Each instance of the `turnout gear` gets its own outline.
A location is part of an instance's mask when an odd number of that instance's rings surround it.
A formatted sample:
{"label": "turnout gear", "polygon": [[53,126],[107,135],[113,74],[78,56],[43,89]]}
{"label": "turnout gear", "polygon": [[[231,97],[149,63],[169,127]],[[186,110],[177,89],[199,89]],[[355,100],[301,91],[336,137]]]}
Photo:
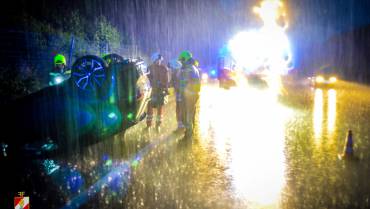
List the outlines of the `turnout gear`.
{"label": "turnout gear", "polygon": [[157,113],[156,124],[157,130],[160,130],[160,126],[162,122],[162,109],[166,102],[166,98],[168,94],[169,82],[169,75],[167,67],[161,63],[163,58],[159,53],[154,53],[152,56],[153,63],[147,68],[149,73],[148,77],[152,87],[151,100],[149,103],[148,108],[147,127],[151,127],[153,118],[153,108],[157,108]]}
{"label": "turnout gear", "polygon": [[49,74],[49,84],[50,86],[60,84],[71,76],[71,70],[68,70],[66,67],[66,58],[61,54],[57,54],[54,58],[54,65],[53,69]]}
{"label": "turnout gear", "polygon": [[179,128],[184,125],[186,129],[185,136],[190,137],[193,132],[196,109],[197,104],[199,97],[201,79],[199,70],[195,67],[192,57],[183,63],[183,67],[181,69],[178,73],[178,81],[179,79],[178,87],[179,91],[178,100],[180,117],[178,117],[182,121],[177,123]]}
{"label": "turnout gear", "polygon": [[182,123],[181,108],[180,110],[181,102],[180,104],[181,98],[181,97],[179,89],[179,79],[180,71],[182,67],[182,63],[176,59],[172,59],[168,64],[171,69],[171,84],[174,88],[175,95],[176,99],[176,117],[177,121],[178,129],[180,129],[184,128],[184,124]]}

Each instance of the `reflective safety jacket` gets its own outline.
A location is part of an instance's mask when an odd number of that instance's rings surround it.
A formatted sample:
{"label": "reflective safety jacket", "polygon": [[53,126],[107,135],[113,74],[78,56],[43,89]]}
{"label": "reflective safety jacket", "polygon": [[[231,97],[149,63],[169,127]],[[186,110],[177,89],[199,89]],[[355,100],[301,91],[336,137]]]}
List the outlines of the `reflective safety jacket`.
{"label": "reflective safety jacket", "polygon": [[201,79],[199,69],[192,65],[186,65],[180,69],[178,72],[177,79],[178,77],[178,88],[180,92],[182,92],[187,91],[188,93],[197,94],[200,92]]}

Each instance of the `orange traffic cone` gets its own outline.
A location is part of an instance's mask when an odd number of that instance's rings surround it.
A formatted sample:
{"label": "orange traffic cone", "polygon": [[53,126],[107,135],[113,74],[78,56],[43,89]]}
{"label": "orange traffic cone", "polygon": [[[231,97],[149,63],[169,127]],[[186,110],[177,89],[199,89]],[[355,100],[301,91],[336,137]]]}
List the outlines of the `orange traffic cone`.
{"label": "orange traffic cone", "polygon": [[342,154],[339,155],[339,158],[342,159],[353,159],[354,157],[353,143],[352,132],[353,131],[349,130],[347,136],[344,149]]}

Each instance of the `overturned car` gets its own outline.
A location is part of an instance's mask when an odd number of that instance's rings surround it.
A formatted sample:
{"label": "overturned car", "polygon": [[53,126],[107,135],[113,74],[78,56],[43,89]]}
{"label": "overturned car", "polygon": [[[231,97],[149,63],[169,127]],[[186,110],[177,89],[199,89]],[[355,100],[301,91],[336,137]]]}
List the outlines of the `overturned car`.
{"label": "overturned car", "polygon": [[48,152],[67,153],[75,148],[95,143],[105,137],[116,134],[132,126],[144,118],[147,105],[150,99],[151,87],[142,61],[138,60],[125,59],[115,54],[111,54],[102,58],[90,55],[82,57],[76,60],[72,67],[71,77],[58,85],[48,87],[7,104],[0,108],[2,114],[0,140],[5,155],[16,153],[24,153],[32,155],[41,155]]}

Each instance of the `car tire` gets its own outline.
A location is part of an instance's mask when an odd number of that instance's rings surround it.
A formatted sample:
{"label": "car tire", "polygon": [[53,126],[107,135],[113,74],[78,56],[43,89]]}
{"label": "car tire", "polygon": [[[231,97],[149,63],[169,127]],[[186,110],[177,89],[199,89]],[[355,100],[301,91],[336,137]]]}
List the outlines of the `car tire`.
{"label": "car tire", "polygon": [[110,79],[109,70],[107,65],[105,61],[101,58],[97,56],[92,55],[88,55],[80,58],[75,61],[72,67],[72,74],[71,76],[73,84],[78,90],[79,93],[86,96],[103,96],[108,93],[109,84]]}

